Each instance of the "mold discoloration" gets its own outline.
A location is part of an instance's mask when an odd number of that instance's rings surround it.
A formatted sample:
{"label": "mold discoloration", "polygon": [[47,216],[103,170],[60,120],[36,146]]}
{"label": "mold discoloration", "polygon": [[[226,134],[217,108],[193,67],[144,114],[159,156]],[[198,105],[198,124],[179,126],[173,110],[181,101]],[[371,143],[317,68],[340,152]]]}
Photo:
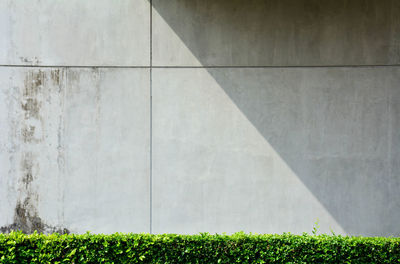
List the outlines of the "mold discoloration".
{"label": "mold discoloration", "polygon": [[45,72],[41,70],[32,70],[27,73],[24,83],[24,87],[23,96],[29,98],[29,97],[34,98],[40,91],[41,90],[46,78]]}
{"label": "mold discoloration", "polygon": [[38,179],[40,176],[40,163],[43,154],[37,151],[38,148],[47,151],[48,145],[45,139],[52,121],[47,120],[47,113],[51,108],[53,93],[62,93],[61,85],[63,76],[61,70],[44,71],[40,69],[32,69],[26,71],[23,86],[14,91],[19,95],[15,97],[16,103],[16,112],[19,119],[12,121],[16,132],[10,137],[15,138],[22,144],[18,146],[19,151],[15,154],[16,166],[15,172],[18,172],[19,176],[16,183],[18,194],[15,204],[13,222],[9,225],[0,227],[0,232],[7,233],[13,230],[20,230],[25,233],[32,233],[36,231],[44,233],[69,233],[69,230],[60,226],[54,226],[47,224],[40,216],[39,211],[40,191],[40,183]]}
{"label": "mold discoloration", "polygon": [[51,79],[53,82],[53,84],[58,85],[60,85],[60,70],[58,69],[54,69],[56,70],[52,70],[50,76],[51,74]]}
{"label": "mold discoloration", "polygon": [[14,212],[14,217],[13,222],[11,225],[0,227],[0,232],[4,233],[8,233],[14,230],[18,230],[28,234],[36,231],[42,233],[52,233],[56,232],[62,234],[69,233],[68,229],[59,227],[51,226],[45,223],[38,214],[37,205],[39,201],[39,195],[34,189],[33,184],[35,176],[38,172],[38,165],[35,161],[34,154],[29,152],[24,154],[21,163],[21,170],[23,173],[21,180],[22,184],[20,190],[20,195],[21,197],[17,202]]}
{"label": "mold discoloration", "polygon": [[[16,205],[14,215],[14,227],[26,233],[30,233],[36,230],[41,232],[45,231],[44,226],[39,219],[37,209],[37,205],[39,200],[39,196],[34,184],[34,181],[38,174],[40,167],[36,156],[33,152],[26,150],[21,153],[20,170],[21,174],[19,182],[19,198]],[[21,139],[25,144],[23,150],[40,142],[35,135],[39,127],[43,126],[42,118],[40,114],[43,89],[46,77],[44,72],[40,70],[29,70],[25,76],[24,85],[22,92],[22,96],[21,109],[23,113],[23,118],[21,121]]]}
{"label": "mold discoloration", "polygon": [[57,164],[59,175],[58,173],[57,189],[57,193],[59,193],[58,201],[61,206],[58,212],[58,219],[64,220],[64,200],[65,202],[64,193],[64,188],[63,180],[64,180],[61,176],[65,175],[65,157],[64,150],[65,152],[64,133],[65,126],[64,113],[64,102],[66,94],[64,83],[64,78],[67,79],[68,71],[64,69],[58,70],[52,70],[52,78],[56,85],[58,85],[59,90],[58,91],[60,98],[60,108],[61,110],[58,116],[57,141]]}
{"label": "mold discoloration", "polygon": [[34,56],[36,57],[27,58],[29,57],[19,57],[21,61],[21,62],[30,64],[31,65],[39,65],[41,62],[38,57]]}
{"label": "mold discoloration", "polygon": [[33,180],[33,175],[30,173],[26,173],[28,174],[25,174],[22,180],[22,181],[24,184],[25,188],[27,188],[27,187]]}
{"label": "mold discoloration", "polygon": [[34,141],[35,137],[34,138],[35,132],[35,126],[25,126],[24,128],[23,126],[21,133],[23,140],[25,143],[32,142]]}
{"label": "mold discoloration", "polygon": [[34,230],[43,231],[45,226],[44,224],[38,216],[37,213],[31,205],[30,197],[27,197],[23,203],[19,202],[17,204],[15,210],[14,220],[14,224],[21,230],[26,233],[31,232],[29,231]]}
{"label": "mold discoloration", "polygon": [[21,125],[21,134],[22,138],[25,143],[38,143],[42,141],[41,135],[35,135],[39,133],[37,132],[43,131],[43,120],[40,113],[42,106],[43,88],[46,78],[46,76],[44,72],[40,70],[33,70],[28,72],[25,78],[21,101],[21,107],[24,117],[23,123]]}
{"label": "mold discoloration", "polygon": [[36,231],[40,233],[53,233],[68,234],[71,232],[66,228],[58,227],[47,225],[38,215],[36,211],[32,212],[32,208],[29,208],[30,203],[28,198],[22,203],[18,202],[14,211],[14,220],[13,224],[6,226],[0,227],[0,233],[9,233],[12,231],[21,231],[24,233],[28,234],[32,233]]}
{"label": "mold discoloration", "polygon": [[25,191],[29,192],[30,190],[31,185],[30,185],[33,180],[34,166],[34,161],[35,157],[34,157],[33,153],[29,152],[25,152],[27,153],[24,153],[21,161],[21,171],[23,172],[22,183],[23,181],[25,187]]}
{"label": "mold discoloration", "polygon": [[27,124],[22,124],[21,131],[21,136],[24,143],[39,143],[43,141],[44,139],[43,130],[44,130],[42,122],[33,122],[30,120],[31,122],[27,122]]}
{"label": "mold discoloration", "polygon": [[33,117],[34,118],[39,119],[39,112],[41,107],[41,103],[37,100],[34,98],[26,98],[26,100],[20,104],[25,113],[25,118],[28,119]]}

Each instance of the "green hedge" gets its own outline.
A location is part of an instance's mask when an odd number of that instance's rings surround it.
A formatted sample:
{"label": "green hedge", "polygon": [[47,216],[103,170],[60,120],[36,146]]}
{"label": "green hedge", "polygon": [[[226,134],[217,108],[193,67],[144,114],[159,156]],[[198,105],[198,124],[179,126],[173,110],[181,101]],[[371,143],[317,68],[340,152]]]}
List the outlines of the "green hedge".
{"label": "green hedge", "polygon": [[230,236],[202,234],[198,235],[174,235],[124,234],[102,235],[87,234],[79,235],[70,234],[66,235],[53,234],[48,236],[40,234],[25,235],[17,231],[8,235],[0,234],[0,263],[400,263],[400,238],[376,238],[335,236],[321,235],[317,236],[304,234],[300,236],[291,234],[275,235],[247,235],[243,233],[238,233]]}

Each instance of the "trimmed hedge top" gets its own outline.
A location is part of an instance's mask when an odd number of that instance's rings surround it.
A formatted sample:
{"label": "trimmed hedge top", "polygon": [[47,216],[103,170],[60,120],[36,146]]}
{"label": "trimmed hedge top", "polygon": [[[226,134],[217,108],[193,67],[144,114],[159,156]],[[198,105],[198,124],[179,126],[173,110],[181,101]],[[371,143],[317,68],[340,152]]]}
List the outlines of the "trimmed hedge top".
{"label": "trimmed hedge top", "polygon": [[400,263],[400,238],[380,238],[352,237],[321,235],[316,236],[304,234],[300,236],[291,234],[275,235],[262,235],[238,233],[231,235],[212,235],[205,233],[197,235],[179,235],[169,234],[161,235],[139,234],[127,234],[97,235],[88,233],[81,235],[70,234],[66,235],[55,234],[49,235],[37,234],[25,235],[19,232],[13,232],[7,235],[0,233],[0,263]]}

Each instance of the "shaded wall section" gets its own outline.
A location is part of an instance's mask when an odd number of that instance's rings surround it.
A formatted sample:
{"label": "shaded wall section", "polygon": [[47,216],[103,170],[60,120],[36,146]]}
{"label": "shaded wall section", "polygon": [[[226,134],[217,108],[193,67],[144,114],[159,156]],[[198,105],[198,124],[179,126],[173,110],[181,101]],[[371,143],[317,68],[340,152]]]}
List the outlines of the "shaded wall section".
{"label": "shaded wall section", "polygon": [[395,0],[340,0],[336,1],[326,0],[221,0],[217,1],[207,0],[174,0],[170,1],[153,0],[154,19],[153,50],[153,65],[188,66],[275,66],[334,65],[377,65],[398,64],[400,57],[400,24],[398,15],[400,11],[400,2]]}

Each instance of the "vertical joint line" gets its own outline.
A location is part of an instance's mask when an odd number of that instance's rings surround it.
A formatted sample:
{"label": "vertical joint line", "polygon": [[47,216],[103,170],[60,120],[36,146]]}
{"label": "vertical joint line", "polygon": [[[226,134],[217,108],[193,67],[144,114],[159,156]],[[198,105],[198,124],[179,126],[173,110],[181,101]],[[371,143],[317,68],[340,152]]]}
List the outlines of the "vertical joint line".
{"label": "vertical joint line", "polygon": [[152,140],[153,135],[151,134],[153,133],[152,128],[153,130],[152,124],[153,120],[152,119],[152,71],[152,10],[153,2],[154,1],[150,0],[150,144],[150,180],[149,182],[150,188],[149,192],[150,196],[150,204],[149,209],[150,207],[149,218],[150,222],[149,224],[150,230],[150,234],[152,234],[152,220],[153,216],[152,213],[153,195],[152,191],[153,187],[153,183],[152,174],[153,171],[152,166],[152,154],[153,156],[152,149],[153,149]]}

